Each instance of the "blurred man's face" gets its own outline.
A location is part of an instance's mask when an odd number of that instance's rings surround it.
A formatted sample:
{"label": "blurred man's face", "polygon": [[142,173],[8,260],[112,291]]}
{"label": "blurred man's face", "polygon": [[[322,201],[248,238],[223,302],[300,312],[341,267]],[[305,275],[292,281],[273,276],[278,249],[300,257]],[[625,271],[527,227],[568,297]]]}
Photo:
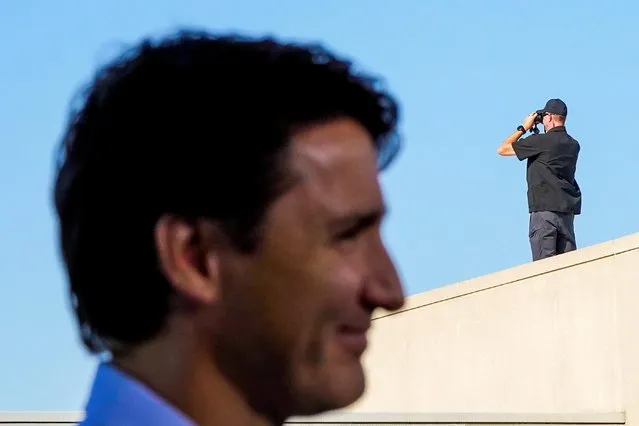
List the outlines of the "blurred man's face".
{"label": "blurred man's face", "polygon": [[294,135],[290,153],[290,171],[296,179],[295,186],[279,198],[268,211],[263,227],[262,240],[257,252],[249,255],[228,252],[219,260],[222,296],[216,312],[217,327],[212,346],[219,367],[249,398],[249,403],[260,411],[279,410],[285,414],[306,415],[349,405],[362,395],[366,384],[360,358],[367,345],[367,331],[371,324],[371,314],[376,307],[394,311],[403,305],[404,295],[396,270],[381,240],[380,225],[385,209],[379,185],[375,151],[369,133],[354,120],[342,119],[311,127]]}

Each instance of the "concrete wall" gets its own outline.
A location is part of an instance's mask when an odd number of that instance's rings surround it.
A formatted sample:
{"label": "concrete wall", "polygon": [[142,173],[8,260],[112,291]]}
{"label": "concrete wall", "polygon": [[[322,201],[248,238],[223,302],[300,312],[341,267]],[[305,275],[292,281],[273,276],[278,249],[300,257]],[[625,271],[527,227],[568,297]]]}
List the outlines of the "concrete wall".
{"label": "concrete wall", "polygon": [[[367,392],[359,402],[347,410],[307,419],[292,419],[289,424],[483,424],[610,425],[625,424],[639,426],[639,333],[635,332],[639,322],[639,233],[564,255],[448,286],[411,297],[403,311],[393,314],[379,313],[375,319],[365,363],[369,380]],[[46,413],[24,413],[21,418],[27,422],[12,422],[10,415],[0,416],[0,424],[73,424],[80,416],[70,412],[67,423],[53,423]]]}
{"label": "concrete wall", "polygon": [[369,381],[368,392],[350,411],[361,412],[507,413],[597,413],[626,412],[628,423],[639,425],[639,310],[639,234],[637,234],[546,260],[529,264],[442,288],[411,297],[404,311],[391,315],[382,312],[375,320],[369,350],[365,358]]}

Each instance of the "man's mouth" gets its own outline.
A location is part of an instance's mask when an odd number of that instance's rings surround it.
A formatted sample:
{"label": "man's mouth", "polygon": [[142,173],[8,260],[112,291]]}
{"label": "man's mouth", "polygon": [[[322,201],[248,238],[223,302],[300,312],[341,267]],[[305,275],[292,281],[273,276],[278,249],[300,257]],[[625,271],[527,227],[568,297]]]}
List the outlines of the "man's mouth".
{"label": "man's mouth", "polygon": [[368,344],[367,333],[370,326],[368,325],[342,325],[338,327],[337,334],[338,341],[350,352],[359,357],[363,354],[366,349]]}

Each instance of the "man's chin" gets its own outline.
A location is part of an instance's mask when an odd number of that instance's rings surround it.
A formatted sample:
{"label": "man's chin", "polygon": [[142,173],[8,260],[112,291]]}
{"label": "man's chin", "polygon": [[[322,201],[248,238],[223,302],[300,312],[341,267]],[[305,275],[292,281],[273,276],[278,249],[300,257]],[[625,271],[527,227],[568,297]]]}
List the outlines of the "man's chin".
{"label": "man's chin", "polygon": [[341,382],[339,386],[334,390],[333,397],[333,409],[342,409],[354,403],[361,398],[365,390],[366,382],[364,371],[361,367],[358,370],[350,375],[348,382]]}
{"label": "man's chin", "polygon": [[318,381],[317,386],[311,392],[299,394],[301,400],[298,400],[296,415],[303,416],[312,416],[327,412],[346,408],[361,398],[365,390],[366,384],[365,374],[361,363],[357,362],[347,366],[341,366],[332,371],[327,381]]}

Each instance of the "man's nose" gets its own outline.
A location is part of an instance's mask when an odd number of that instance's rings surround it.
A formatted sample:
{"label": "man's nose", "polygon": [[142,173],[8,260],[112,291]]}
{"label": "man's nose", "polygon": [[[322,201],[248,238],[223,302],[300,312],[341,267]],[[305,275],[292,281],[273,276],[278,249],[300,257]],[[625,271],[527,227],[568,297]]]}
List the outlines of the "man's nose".
{"label": "man's nose", "polygon": [[365,294],[366,302],[374,309],[379,307],[389,311],[396,311],[403,307],[405,300],[405,296],[402,283],[395,266],[388,254],[384,250],[384,255],[370,266],[371,274],[366,286]]}

